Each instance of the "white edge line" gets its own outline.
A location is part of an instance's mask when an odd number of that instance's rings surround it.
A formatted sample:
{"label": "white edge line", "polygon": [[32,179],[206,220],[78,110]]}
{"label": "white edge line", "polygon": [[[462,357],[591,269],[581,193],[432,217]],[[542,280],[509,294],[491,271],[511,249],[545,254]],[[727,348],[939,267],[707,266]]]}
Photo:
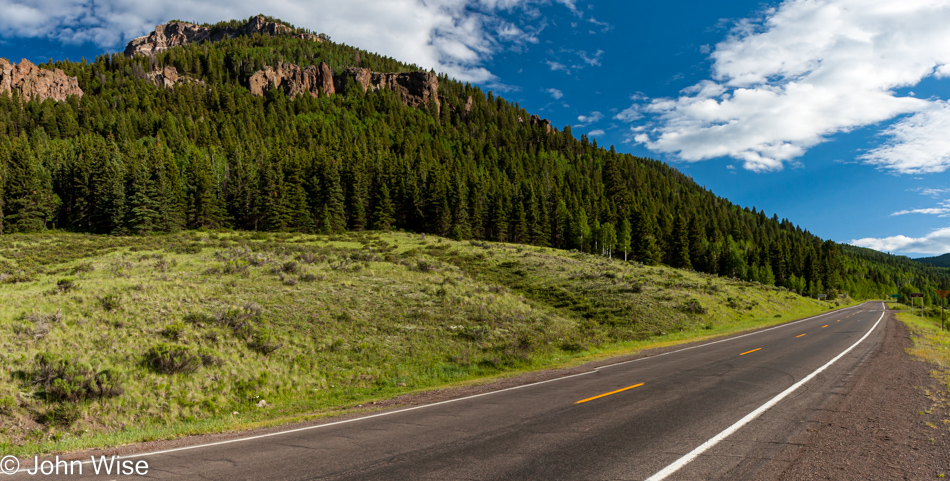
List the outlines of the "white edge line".
{"label": "white edge line", "polygon": [[885,306],[881,316],[866,334],[860,339],[841,353],[819,368],[782,392],[726,429],[685,455],[664,468],[650,477],[645,481],[662,481],[689,463],[701,454],[711,448],[749,423],[829,367],[856,347],[868,337],[875,329],[887,313]]}
{"label": "white edge line", "polygon": [[[117,457],[123,459],[137,458],[216,446],[277,436],[354,422],[411,411],[480,397],[489,395],[543,384],[595,373],[601,369],[636,362],[703,347],[744,337],[757,334],[855,308],[864,304],[858,305],[817,315],[765,329],[741,335],[651,356],[620,362],[599,367],[591,371],[559,377],[554,379],[516,386],[499,390],[423,405],[339,421],[264,434],[210,443],[189,446]],[[20,468],[17,472],[26,472],[30,467]],[[90,464],[92,460],[82,462],[82,464]]]}

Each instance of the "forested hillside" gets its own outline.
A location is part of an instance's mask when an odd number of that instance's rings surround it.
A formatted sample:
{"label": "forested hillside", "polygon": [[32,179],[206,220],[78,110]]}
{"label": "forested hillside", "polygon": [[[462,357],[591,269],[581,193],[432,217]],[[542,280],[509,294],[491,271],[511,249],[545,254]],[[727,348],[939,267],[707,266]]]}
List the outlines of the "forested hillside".
{"label": "forested hillside", "polygon": [[914,260],[920,263],[934,266],[939,267],[950,267],[950,253],[939,256],[924,258],[920,258]]}
{"label": "forested hillside", "polygon": [[[399,229],[464,239],[484,239],[574,249],[778,285],[808,295],[845,292],[857,297],[881,297],[908,283],[924,289],[950,286],[948,270],[897,260],[891,256],[838,246],[776,216],[735,205],[713,194],[667,164],[606,149],[585,137],[575,138],[569,128],[554,130],[514,103],[443,76],[438,77],[438,103],[409,108],[396,91],[364,89],[349,81],[332,95],[288,95],[275,87],[262,97],[251,95],[249,80],[254,73],[286,61],[302,68],[326,63],[334,73],[354,65],[380,72],[411,72],[419,68],[291,29],[276,36],[257,34],[172,48],[152,56],[103,55],[90,62],[52,62],[41,67],[58,68],[77,79],[85,95],[63,101],[24,102],[15,95],[0,94],[0,233],[57,229],[104,234],[141,234],[203,228],[331,233],[369,229]],[[169,65],[192,80],[164,88],[149,80],[149,74]],[[241,26],[243,21],[218,24],[213,29]]]}

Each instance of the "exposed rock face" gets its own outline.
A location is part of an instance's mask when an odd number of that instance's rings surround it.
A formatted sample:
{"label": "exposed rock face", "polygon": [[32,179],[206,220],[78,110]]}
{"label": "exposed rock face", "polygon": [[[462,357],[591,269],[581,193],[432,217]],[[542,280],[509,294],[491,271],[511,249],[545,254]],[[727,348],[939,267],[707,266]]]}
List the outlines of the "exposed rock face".
{"label": "exposed rock face", "polygon": [[[274,36],[291,32],[291,28],[283,24],[267,21],[262,15],[253,18],[242,27],[234,29],[224,29],[212,32],[210,28],[185,22],[171,22],[157,26],[153,32],[146,36],[136,38],[129,42],[125,50],[125,55],[129,56],[140,55],[153,55],[167,49],[192,43],[199,43],[207,40],[216,41],[230,37],[258,33]],[[319,36],[311,34],[300,34],[298,38],[311,38],[315,41],[321,41]]]}
{"label": "exposed rock face", "polygon": [[548,134],[552,133],[553,129],[552,125],[548,119],[542,119],[536,115],[532,115],[530,121],[531,125],[541,125],[545,130]]}
{"label": "exposed rock face", "polygon": [[353,78],[364,91],[371,89],[375,91],[382,89],[388,89],[400,93],[404,103],[411,106],[426,106],[430,100],[434,101],[438,110],[440,106],[438,95],[438,80],[437,75],[431,72],[385,73],[373,72],[366,68],[358,68],[350,67],[335,78],[337,91],[341,91],[347,78]]}
{"label": "exposed rock face", "polygon": [[210,38],[210,29],[200,26],[183,22],[171,22],[156,26],[156,30],[146,36],[136,38],[128,43],[124,53],[128,56],[141,55],[152,55],[171,48],[192,43],[197,43]]}
{"label": "exposed rock face", "polygon": [[335,89],[332,74],[327,64],[322,62],[320,66],[311,66],[301,69],[298,65],[287,63],[279,63],[276,69],[268,66],[263,70],[257,72],[250,77],[249,86],[253,95],[263,96],[270,87],[280,88],[292,98],[305,93],[315,96],[321,94],[330,95],[335,93]]}
{"label": "exposed rock face", "polygon": [[167,66],[162,69],[145,74],[145,79],[158,87],[163,88],[170,89],[177,85],[189,83],[196,83],[203,84],[202,81],[186,76],[180,76],[178,73],[176,68],[172,66]]}
{"label": "exposed rock face", "polygon": [[70,95],[82,96],[83,92],[78,85],[78,80],[74,77],[69,77],[60,69],[49,70],[40,68],[24,58],[19,64],[12,64],[7,60],[0,57],[0,92],[11,92],[16,91],[20,97],[27,100],[34,99],[41,101],[51,98],[57,101],[63,101]]}
{"label": "exposed rock face", "polygon": [[386,89],[399,92],[406,105],[414,106],[427,105],[432,99],[439,107],[438,90],[438,78],[434,73],[426,72],[394,73],[373,72],[366,68],[348,68],[338,75],[334,77],[326,63],[301,69],[296,64],[280,63],[276,68],[268,67],[255,73],[250,77],[249,86],[252,94],[262,97],[271,86],[279,88],[292,97],[305,93],[316,96],[321,93],[329,95],[342,91],[348,79],[353,79],[364,91]]}

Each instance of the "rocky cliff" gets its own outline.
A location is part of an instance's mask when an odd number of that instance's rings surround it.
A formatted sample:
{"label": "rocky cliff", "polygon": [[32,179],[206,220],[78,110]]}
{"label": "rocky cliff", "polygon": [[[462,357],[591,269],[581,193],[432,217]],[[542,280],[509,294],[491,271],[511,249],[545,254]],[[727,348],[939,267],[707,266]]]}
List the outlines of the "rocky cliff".
{"label": "rocky cliff", "polygon": [[332,73],[325,61],[318,66],[302,68],[297,65],[288,63],[279,63],[276,68],[268,67],[253,74],[249,81],[249,87],[253,95],[263,96],[271,86],[279,88],[292,98],[304,93],[316,96],[320,94],[331,95],[336,92]]}
{"label": "rocky cliff", "polygon": [[145,74],[144,79],[160,88],[170,89],[177,85],[189,83],[196,83],[203,84],[202,81],[187,76],[179,75],[176,68],[172,66],[165,66],[164,68],[150,72]]}
{"label": "rocky cliff", "polygon": [[[194,43],[199,43],[207,40],[216,41],[226,38],[257,33],[274,36],[284,33],[291,33],[291,28],[281,23],[267,21],[263,16],[257,16],[248,21],[244,26],[237,28],[227,28],[214,31],[207,27],[184,22],[171,22],[157,26],[155,30],[148,35],[136,38],[129,42],[125,50],[125,55],[129,56],[140,55],[152,55],[174,47]],[[300,34],[295,37],[317,41],[323,41],[321,36],[310,34]]]}
{"label": "rocky cliff", "polygon": [[70,95],[82,96],[83,92],[79,87],[76,77],[67,76],[61,69],[52,70],[40,68],[24,58],[19,64],[12,64],[7,60],[0,57],[0,92],[17,92],[22,99],[36,99],[40,101],[51,98],[57,101],[63,101]]}
{"label": "rocky cliff", "polygon": [[250,77],[249,86],[252,94],[262,96],[272,87],[280,89],[291,97],[306,93],[315,96],[320,94],[329,95],[342,91],[348,79],[352,79],[364,91],[386,89],[398,92],[405,103],[411,106],[425,106],[433,99],[438,110],[439,105],[438,94],[438,78],[434,73],[426,72],[390,73],[374,72],[366,68],[349,67],[335,77],[325,62],[320,65],[303,68],[290,63],[279,63],[276,68],[268,67],[255,73]]}

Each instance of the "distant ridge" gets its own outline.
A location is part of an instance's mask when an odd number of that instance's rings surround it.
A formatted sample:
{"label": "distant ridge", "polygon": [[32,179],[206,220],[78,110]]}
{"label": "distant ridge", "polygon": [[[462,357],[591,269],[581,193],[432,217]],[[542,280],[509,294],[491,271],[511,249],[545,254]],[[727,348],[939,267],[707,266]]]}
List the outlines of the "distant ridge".
{"label": "distant ridge", "polygon": [[950,252],[939,256],[923,258],[913,259],[917,262],[937,267],[950,267]]}

